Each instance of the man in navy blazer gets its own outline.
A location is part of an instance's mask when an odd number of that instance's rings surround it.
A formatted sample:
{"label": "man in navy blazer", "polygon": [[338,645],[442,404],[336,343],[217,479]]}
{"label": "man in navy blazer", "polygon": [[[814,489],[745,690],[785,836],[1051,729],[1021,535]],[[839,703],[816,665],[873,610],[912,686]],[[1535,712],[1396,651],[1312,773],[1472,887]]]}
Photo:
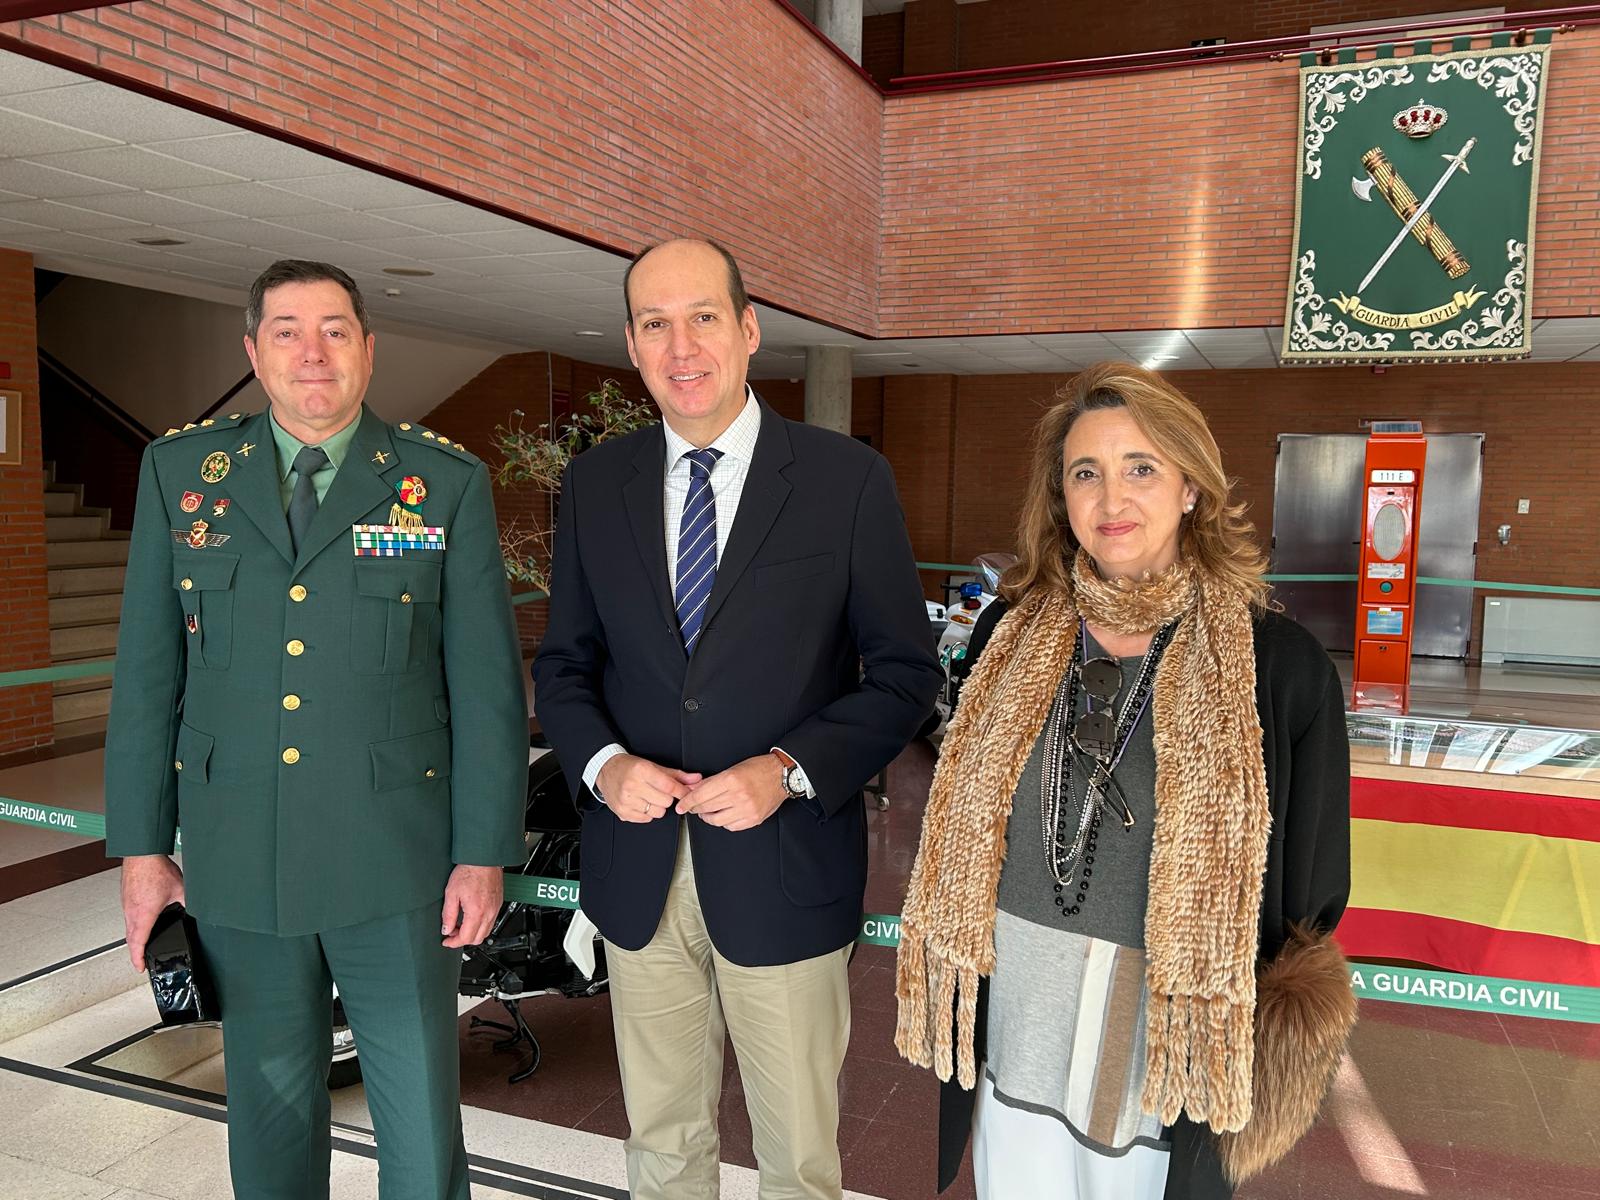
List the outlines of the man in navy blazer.
{"label": "man in navy blazer", "polygon": [[665,424],[596,446],[574,460],[562,485],[548,629],[534,666],[537,712],[583,807],[582,905],[607,940],[614,1018],[630,1135],[626,1150],[635,1200],[716,1197],[719,1155],[716,1121],[724,1031],[731,1035],[743,1077],[764,1196],[840,1197],[837,1080],[849,1034],[847,962],[862,912],[867,843],[860,789],[908,743],[931,709],[940,676],[904,521],[887,461],[851,437],[782,419],[749,390],[745,373],[761,334],[732,256],[711,242],[678,240],[651,247],[635,259],[624,282],[629,353],[662,412]]}

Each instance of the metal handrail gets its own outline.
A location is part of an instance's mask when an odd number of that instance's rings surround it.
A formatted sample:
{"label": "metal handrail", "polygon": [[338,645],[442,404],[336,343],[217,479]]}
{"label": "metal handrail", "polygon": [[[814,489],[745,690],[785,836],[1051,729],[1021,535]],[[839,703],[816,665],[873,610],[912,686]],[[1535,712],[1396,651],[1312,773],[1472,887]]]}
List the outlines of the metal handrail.
{"label": "metal handrail", "polygon": [[231,387],[208,408],[194,419],[198,422],[211,417],[256,378],[255,372],[252,370],[245,373],[238,382]]}
{"label": "metal handrail", "polygon": [[155,439],[157,435],[87,381],[73,371],[43,347],[38,347],[37,352],[39,363],[53,372],[82,395],[123,426],[125,432],[138,436],[147,443]]}

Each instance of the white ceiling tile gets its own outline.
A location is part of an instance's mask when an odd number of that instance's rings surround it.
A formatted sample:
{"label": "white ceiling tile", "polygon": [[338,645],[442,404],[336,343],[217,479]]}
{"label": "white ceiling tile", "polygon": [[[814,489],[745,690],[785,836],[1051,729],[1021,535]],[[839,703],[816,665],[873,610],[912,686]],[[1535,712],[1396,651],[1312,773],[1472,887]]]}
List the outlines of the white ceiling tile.
{"label": "white ceiling tile", "polygon": [[337,160],[254,133],[231,132],[215,136],[171,141],[151,142],[148,147],[166,155],[226,172],[244,179],[260,181],[303,180],[328,175],[349,173],[350,167]]}
{"label": "white ceiling tile", "polygon": [[530,279],[542,278],[550,268],[541,265],[537,259],[527,259],[509,255],[485,254],[480,247],[480,257],[463,260],[457,264],[460,268],[485,277],[500,277]]}
{"label": "white ceiling tile", "polygon": [[571,241],[532,227],[521,227],[516,229],[485,233],[460,235],[463,240],[482,247],[487,250],[508,254],[544,254],[581,252],[582,248],[577,246]]}
{"label": "white ceiling tile", "polygon": [[267,218],[339,211],[320,201],[290,193],[260,182],[237,182],[193,187],[161,189],[159,194],[213,208],[232,215]]}
{"label": "white ceiling tile", "polygon": [[70,202],[76,207],[150,223],[181,227],[185,224],[207,222],[228,218],[230,214],[216,209],[146,192],[129,191],[98,196],[76,198]]}
{"label": "white ceiling tile", "polygon": [[21,55],[8,52],[0,52],[0,95],[23,93],[40,89],[65,87],[83,83],[85,78]]}
{"label": "white ceiling tile", "polygon": [[4,100],[6,107],[120,142],[139,143],[233,132],[232,128],[220,121],[106,83],[88,82]]}
{"label": "white ceiling tile", "polygon": [[64,231],[51,231],[38,234],[22,232],[7,237],[16,249],[64,251],[109,262],[126,262],[133,257],[131,251],[136,248],[90,234]]}
{"label": "white ceiling tile", "polygon": [[276,224],[298,229],[315,237],[328,237],[346,241],[366,242],[388,237],[414,236],[417,231],[410,227],[364,212],[334,211],[283,216],[275,220]]}
{"label": "white ceiling tile", "polygon": [[[253,275],[250,271],[234,267],[208,264],[195,260],[170,259],[163,260],[162,267],[173,275],[236,287],[245,288],[252,282]],[[270,260],[262,263],[256,274],[270,264]]]}
{"label": "white ceiling tile", "polygon": [[0,243],[9,246],[17,246],[16,238],[23,236],[47,234],[55,231],[45,227],[29,223],[0,218]]}
{"label": "white ceiling tile", "polygon": [[21,160],[0,160],[0,188],[35,198],[61,199],[131,190],[123,185]]}
{"label": "white ceiling tile", "polygon": [[367,210],[437,203],[438,197],[422,189],[377,175],[347,168],[343,173],[311,178],[281,180],[278,185],[288,190],[346,208],[357,210]]}
{"label": "white ceiling tile", "polygon": [[132,146],[115,146],[107,148],[74,151],[66,153],[35,156],[30,161],[137,188],[152,190],[230,181],[232,177],[216,171]]}
{"label": "white ceiling tile", "polygon": [[432,233],[445,234],[484,233],[521,228],[519,224],[498,214],[486,211],[464,203],[445,202],[370,210],[382,216]]}
{"label": "white ceiling tile", "polygon": [[77,232],[111,229],[137,229],[142,222],[41,199],[0,204],[0,216],[57,230]]}
{"label": "white ceiling tile", "polygon": [[270,222],[234,218],[212,222],[187,224],[186,230],[202,236],[243,245],[253,245],[272,249],[316,243],[325,251],[337,249],[341,244],[330,239],[316,239],[298,230],[285,228]]}
{"label": "white ceiling tile", "polygon": [[[385,266],[410,264],[395,261],[395,257],[373,248],[329,239],[310,238],[302,234],[295,240],[272,247],[276,257],[299,258],[329,262],[347,269],[358,268],[376,270]],[[384,277],[391,283],[398,282],[391,277]]]}
{"label": "white ceiling tile", "polygon": [[98,147],[115,146],[115,140],[55,123],[24,113],[0,107],[0,156],[15,158]]}
{"label": "white ceiling tile", "polygon": [[257,273],[271,263],[277,255],[264,249],[240,246],[220,242],[203,241],[169,249],[173,257],[191,259],[213,265],[228,266],[252,270]]}
{"label": "white ceiling tile", "polygon": [[[378,249],[395,256],[411,258],[427,263],[439,263],[465,259],[475,259],[482,255],[482,249],[439,234],[405,236],[381,236],[359,239],[359,244]],[[371,214],[363,214],[363,218],[369,218]]]}

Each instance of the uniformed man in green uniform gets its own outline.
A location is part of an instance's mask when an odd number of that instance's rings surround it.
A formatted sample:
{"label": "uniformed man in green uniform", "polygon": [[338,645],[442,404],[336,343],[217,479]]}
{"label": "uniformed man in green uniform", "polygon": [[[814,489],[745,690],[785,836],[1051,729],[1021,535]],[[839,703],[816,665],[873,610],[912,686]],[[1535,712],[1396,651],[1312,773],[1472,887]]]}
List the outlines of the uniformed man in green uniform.
{"label": "uniformed man in green uniform", "polygon": [[[139,969],[156,914],[181,899],[200,923],[202,952],[216,978],[223,1018],[232,1183],[240,1200],[308,1200],[329,1195],[331,988],[336,983],[358,1047],[376,1132],[383,1200],[454,1200],[469,1195],[460,1116],[456,993],[463,946],[483,940],[502,902],[501,865],[522,858],[528,736],[520,662],[486,467],[449,438],[407,423],[392,428],[364,406],[375,346],[357,284],[335,266],[291,260],[275,263],[254,282],[246,317],[246,350],[271,403],[269,412],[205,421],[155,440],[144,457],[128,566],[106,758],[107,854],[124,857],[122,891],[130,957]],[[170,857],[181,824],[183,872]]]}

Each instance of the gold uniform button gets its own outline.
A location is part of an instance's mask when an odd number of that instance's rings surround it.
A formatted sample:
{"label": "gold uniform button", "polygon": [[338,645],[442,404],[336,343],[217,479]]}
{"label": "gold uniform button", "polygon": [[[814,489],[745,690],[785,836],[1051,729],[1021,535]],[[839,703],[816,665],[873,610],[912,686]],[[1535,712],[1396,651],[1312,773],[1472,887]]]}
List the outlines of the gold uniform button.
{"label": "gold uniform button", "polygon": [[308,593],[306,588],[302,585],[295,584],[289,591],[289,596],[291,600],[297,603],[302,602],[307,598]]}
{"label": "gold uniform button", "polygon": [[405,604],[410,604],[412,601],[412,595],[408,592],[401,594],[400,603]]}
{"label": "gold uniform button", "polygon": [[192,590],[193,586],[193,581],[189,578],[185,578],[180,581],[180,586],[184,591]]}
{"label": "gold uniform button", "polygon": [[286,647],[287,653],[291,656],[299,656],[304,653],[305,647],[302,641],[296,639],[288,642]]}
{"label": "gold uniform button", "polygon": [[283,751],[282,756],[282,761],[286,764],[292,765],[298,763],[301,756],[299,750],[291,746]]}
{"label": "gold uniform button", "polygon": [[404,431],[408,431],[411,430],[412,426],[410,423],[400,423],[399,428]]}
{"label": "gold uniform button", "polygon": [[436,777],[437,771],[433,768],[428,768],[425,772],[425,777],[430,779]]}
{"label": "gold uniform button", "polygon": [[182,761],[180,760],[175,762],[175,770],[180,771],[182,770],[184,765]]}
{"label": "gold uniform button", "polygon": [[294,711],[298,709],[301,705],[301,700],[299,696],[294,694],[287,694],[282,701],[282,706],[285,710]]}

